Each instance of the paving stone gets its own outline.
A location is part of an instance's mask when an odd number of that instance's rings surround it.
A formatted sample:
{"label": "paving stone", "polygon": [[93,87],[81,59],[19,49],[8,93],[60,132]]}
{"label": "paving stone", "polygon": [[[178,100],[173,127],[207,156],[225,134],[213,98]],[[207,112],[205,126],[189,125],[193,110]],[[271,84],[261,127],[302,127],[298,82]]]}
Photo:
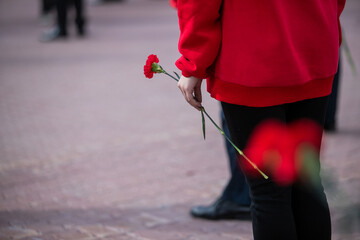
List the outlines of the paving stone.
{"label": "paving stone", "polygon": [[10,226],[5,228],[0,228],[0,239],[8,240],[12,239],[19,240],[17,239],[22,239],[26,237],[32,237],[41,235],[42,234],[33,229],[26,228],[19,226]]}
{"label": "paving stone", "polygon": [[83,232],[87,233],[97,238],[104,238],[110,236],[117,235],[117,234],[122,232],[124,230],[118,229],[117,229],[114,227],[103,226],[99,224],[100,225],[95,225],[83,226],[76,228]]}

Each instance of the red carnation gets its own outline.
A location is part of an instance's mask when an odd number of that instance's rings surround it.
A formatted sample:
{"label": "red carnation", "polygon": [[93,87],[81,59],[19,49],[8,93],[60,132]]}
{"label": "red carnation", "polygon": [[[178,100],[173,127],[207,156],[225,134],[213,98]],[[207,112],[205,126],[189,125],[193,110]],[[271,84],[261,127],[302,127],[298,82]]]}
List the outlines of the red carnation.
{"label": "red carnation", "polygon": [[153,74],[159,72],[159,68],[160,66],[156,63],[159,63],[159,60],[157,56],[153,54],[152,54],[148,56],[146,63],[144,66],[144,73],[145,77],[146,77],[150,79],[153,77]]}
{"label": "red carnation", "polygon": [[[293,160],[292,153],[294,153],[293,146],[295,145],[288,133],[286,126],[282,123],[275,121],[266,121],[258,126],[252,135],[245,151],[246,155],[260,168],[271,174],[274,181],[283,185],[286,185],[292,182],[296,178],[295,164]],[[250,166],[246,166],[245,162],[245,170],[251,174],[255,174]]]}
{"label": "red carnation", "polygon": [[[309,120],[301,120],[288,125],[275,121],[267,121],[259,125],[252,135],[245,151],[247,156],[260,168],[270,173],[274,181],[280,184],[285,185],[291,184],[299,177],[307,178],[311,177],[312,171],[316,171],[315,166],[313,162],[316,158],[320,147],[321,135],[321,128],[315,123]],[[252,173],[251,166],[247,166],[245,161],[244,166],[246,171]],[[308,156],[312,158],[310,160]]]}

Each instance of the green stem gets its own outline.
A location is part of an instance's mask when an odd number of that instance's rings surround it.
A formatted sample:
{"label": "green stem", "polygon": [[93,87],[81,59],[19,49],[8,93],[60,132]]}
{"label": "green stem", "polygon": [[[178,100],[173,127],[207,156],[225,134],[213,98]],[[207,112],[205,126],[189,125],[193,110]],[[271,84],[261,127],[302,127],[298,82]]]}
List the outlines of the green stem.
{"label": "green stem", "polygon": [[202,109],[205,114],[225,138],[237,151],[246,161],[248,161],[251,166],[255,169],[266,179],[268,179],[268,176],[264,173],[257,167],[255,163],[254,163],[238,148],[230,139],[225,133],[215,122],[209,115],[205,110],[205,109],[203,106]]}
{"label": "green stem", "polygon": [[176,78],[175,77],[168,73],[164,70],[162,70],[163,73],[167,75],[173,79],[178,82],[180,80]]}
{"label": "green stem", "polygon": [[[256,164],[251,161],[240,149],[236,146],[224,132],[215,122],[209,115],[205,110],[204,106],[203,108],[202,106],[202,111],[210,120],[214,125],[220,132],[225,138],[237,151],[246,161],[248,161],[251,166],[255,169],[266,179],[268,179],[268,176],[261,171],[256,165]],[[179,80],[179,78],[175,78],[175,77],[168,73],[160,66],[161,70],[161,72],[165,74],[173,79],[178,82]],[[204,139],[205,137],[205,131],[203,128],[204,133]],[[204,121],[203,123],[203,127],[204,127]]]}

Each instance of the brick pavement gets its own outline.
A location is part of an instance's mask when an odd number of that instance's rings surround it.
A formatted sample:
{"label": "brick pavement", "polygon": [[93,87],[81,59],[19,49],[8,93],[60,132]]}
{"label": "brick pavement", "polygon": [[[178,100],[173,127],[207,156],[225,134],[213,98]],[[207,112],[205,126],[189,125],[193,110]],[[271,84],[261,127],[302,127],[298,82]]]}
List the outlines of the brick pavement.
{"label": "brick pavement", "polygon": [[[87,7],[90,18],[90,36],[86,39],[78,39],[72,35],[68,40],[45,44],[37,41],[42,28],[37,23],[38,4],[35,0],[22,1],[0,0],[0,216],[0,239],[45,240],[59,239],[182,240],[245,240],[252,239],[251,223],[247,221],[223,221],[213,222],[192,219],[187,212],[193,204],[208,203],[218,196],[228,176],[222,139],[212,126],[208,125],[206,142],[202,141],[199,114],[187,106],[173,81],[161,76],[149,81],[142,76],[142,66],[148,54],[157,53],[164,68],[175,70],[173,63],[177,56],[177,21],[175,11],[169,8],[165,0],[129,0],[120,4],[113,3]],[[335,239],[343,240],[360,239],[359,222],[359,196],[360,122],[360,110],[359,77],[352,78],[348,62],[344,61],[343,80],[341,84],[339,115],[339,131],[335,134],[327,134],[324,139],[323,170],[326,176],[332,175],[326,183],[334,224],[333,234]],[[349,0],[342,19],[346,35],[358,68],[360,70],[359,22],[360,3],[356,0]],[[206,96],[204,104],[214,117],[218,114],[218,103]]]}

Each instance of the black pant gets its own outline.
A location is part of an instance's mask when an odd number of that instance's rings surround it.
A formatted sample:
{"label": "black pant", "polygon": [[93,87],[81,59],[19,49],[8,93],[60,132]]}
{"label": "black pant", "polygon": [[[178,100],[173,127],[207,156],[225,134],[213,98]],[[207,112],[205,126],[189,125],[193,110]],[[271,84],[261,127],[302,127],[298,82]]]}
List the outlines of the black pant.
{"label": "black pant", "polygon": [[[221,198],[244,206],[250,206],[251,200],[250,201],[249,187],[246,181],[245,175],[242,170],[238,167],[236,151],[234,147],[226,140],[224,139],[226,146],[230,170],[230,178],[227,184],[222,193]],[[221,111],[221,116],[222,128],[226,135],[230,136],[223,111]]]}
{"label": "black pant", "polygon": [[341,61],[339,57],[339,59],[338,68],[336,73],[334,76],[333,84],[332,87],[332,91],[329,97],[325,120],[325,126],[332,127],[332,126],[335,127],[336,123],[336,116],[338,93],[339,86],[339,82],[341,67]]}
{"label": "black pant", "polygon": [[55,6],[55,0],[42,0],[41,11],[42,14],[46,14],[50,12]]}
{"label": "black pant", "polygon": [[85,18],[84,20],[83,9],[83,1],[81,0],[57,0],[57,18],[58,26],[60,31],[60,35],[66,36],[67,34],[67,14],[68,4],[72,1],[75,7],[76,15],[75,21],[77,26],[78,32],[78,33],[82,34],[84,30]]}
{"label": "black pant", "polygon": [[[256,240],[331,240],[331,226],[329,210],[325,194],[322,187],[319,174],[320,164],[316,175],[320,183],[319,189],[306,188],[297,183],[292,184],[288,186],[282,186],[275,183],[270,179],[258,178],[247,176],[247,180],[250,188],[252,221],[254,238]],[[327,101],[327,97],[323,97],[287,104],[260,108],[235,105],[234,104],[222,103],[224,113],[230,132],[231,138],[240,149],[244,149],[251,134],[257,125],[263,121],[269,119],[275,119],[287,123],[306,118],[313,120],[323,126],[325,112]]]}

